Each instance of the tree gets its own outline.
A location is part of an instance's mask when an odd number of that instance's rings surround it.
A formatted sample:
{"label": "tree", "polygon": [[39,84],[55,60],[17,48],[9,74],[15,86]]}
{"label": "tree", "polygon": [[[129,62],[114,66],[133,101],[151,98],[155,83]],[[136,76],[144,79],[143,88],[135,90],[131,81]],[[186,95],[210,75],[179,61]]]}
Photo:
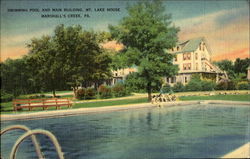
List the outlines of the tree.
{"label": "tree", "polygon": [[140,2],[132,6],[128,7],[128,16],[123,18],[118,26],[109,26],[110,32],[113,37],[124,45],[124,50],[116,55],[119,63],[118,67],[126,67],[136,65],[138,69],[138,77],[143,81],[145,81],[147,93],[148,93],[148,100],[152,100],[151,99],[152,86],[154,82],[158,82],[164,76],[170,77],[177,73],[178,67],[172,64],[173,55],[166,52],[166,50],[171,48],[176,45],[177,39],[177,33],[179,29],[171,25],[171,16],[164,13],[165,9],[163,5],[160,1],[155,1],[151,2]]}
{"label": "tree", "polygon": [[29,86],[33,86],[32,85],[29,80],[30,79],[30,75],[28,67],[26,65],[26,59],[25,57],[21,59],[7,59],[6,61],[2,62],[1,63],[1,88],[3,91],[4,92],[14,95],[14,97],[16,97],[21,94],[33,93],[35,91]]}
{"label": "tree", "polygon": [[41,80],[47,89],[51,90],[55,97],[55,90],[67,86],[72,87],[75,93],[78,87],[82,85],[82,83],[95,80],[93,79],[103,79],[110,75],[110,70],[109,63],[111,62],[111,58],[99,44],[103,35],[100,36],[92,31],[87,31],[82,29],[80,25],[74,26],[64,27],[64,25],[60,25],[56,27],[53,36],[43,36],[42,38],[34,39],[31,42],[28,46],[30,50],[29,64],[34,68],[34,75]]}
{"label": "tree", "polygon": [[55,92],[58,87],[59,84],[62,79],[60,78],[62,74],[62,69],[61,71],[62,66],[59,57],[58,59],[58,54],[55,42],[54,42],[52,37],[48,36],[44,36],[39,39],[37,38],[32,39],[30,44],[28,44],[29,49],[30,48],[29,52],[30,56],[28,58],[28,64],[33,70],[32,72],[34,81],[38,81],[40,84],[41,82],[43,87],[46,91],[47,89],[52,91],[54,97],[56,96]]}
{"label": "tree", "polygon": [[234,63],[234,71],[236,74],[243,73],[247,74],[247,68],[249,67],[250,63],[250,58],[247,58],[243,59],[237,58],[235,62]]}
{"label": "tree", "polygon": [[221,61],[215,62],[216,65],[222,70],[227,72],[229,78],[231,79],[235,77],[234,68],[233,62],[229,60],[223,60]]}

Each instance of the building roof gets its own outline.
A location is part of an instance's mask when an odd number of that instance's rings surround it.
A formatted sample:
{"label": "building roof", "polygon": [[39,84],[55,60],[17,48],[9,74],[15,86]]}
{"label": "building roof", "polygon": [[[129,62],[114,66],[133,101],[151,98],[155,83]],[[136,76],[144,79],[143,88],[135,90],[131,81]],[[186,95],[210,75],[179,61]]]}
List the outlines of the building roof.
{"label": "building roof", "polygon": [[189,52],[194,51],[198,48],[200,44],[203,40],[203,38],[194,38],[196,39],[192,39],[185,42],[181,44],[178,45],[183,45],[182,51],[185,52]]}
{"label": "building roof", "polygon": [[206,45],[208,49],[209,53],[211,53],[210,48],[208,46],[206,39],[203,37],[200,37],[196,38],[177,43],[177,47],[180,47],[180,51],[176,51],[173,53],[181,53],[188,52],[192,52],[198,49],[196,48],[199,48],[199,46],[202,41],[205,42]]}

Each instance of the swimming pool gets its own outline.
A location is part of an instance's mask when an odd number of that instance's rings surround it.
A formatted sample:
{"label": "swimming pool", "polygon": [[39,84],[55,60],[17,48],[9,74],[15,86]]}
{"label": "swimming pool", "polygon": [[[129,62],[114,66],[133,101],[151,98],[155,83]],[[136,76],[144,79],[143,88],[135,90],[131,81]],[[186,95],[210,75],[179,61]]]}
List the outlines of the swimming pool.
{"label": "swimming pool", "polygon": [[[156,108],[147,108],[143,109],[98,113],[47,119],[16,121],[5,122],[1,123],[3,127],[16,124],[22,124],[34,129],[40,128],[51,131],[57,138],[67,159],[76,159],[80,158],[93,159],[105,158],[110,159],[126,159],[133,158],[142,159],[146,158],[150,159],[171,158],[220,157],[229,152],[250,141],[250,106],[245,106],[211,105],[194,105]],[[1,142],[1,152],[4,159],[9,154],[12,146],[17,138],[23,132],[16,131],[3,135]],[[32,144],[31,140],[27,140],[21,144],[16,158],[35,158],[36,154]],[[42,150],[47,158],[56,158],[56,154],[54,148],[47,138],[39,135],[38,138],[42,146]]]}

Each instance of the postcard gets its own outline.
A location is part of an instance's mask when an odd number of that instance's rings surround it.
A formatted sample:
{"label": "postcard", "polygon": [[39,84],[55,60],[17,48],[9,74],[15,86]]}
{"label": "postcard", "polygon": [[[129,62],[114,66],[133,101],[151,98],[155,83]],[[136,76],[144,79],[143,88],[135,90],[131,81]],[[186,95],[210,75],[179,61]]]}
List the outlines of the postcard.
{"label": "postcard", "polygon": [[30,158],[91,159],[135,159],[196,158],[250,158],[250,93],[249,20],[249,0],[223,0],[219,1],[201,0],[152,0],[148,1],[134,0],[71,0],[1,0],[1,62],[1,158],[15,158],[26,159]]}

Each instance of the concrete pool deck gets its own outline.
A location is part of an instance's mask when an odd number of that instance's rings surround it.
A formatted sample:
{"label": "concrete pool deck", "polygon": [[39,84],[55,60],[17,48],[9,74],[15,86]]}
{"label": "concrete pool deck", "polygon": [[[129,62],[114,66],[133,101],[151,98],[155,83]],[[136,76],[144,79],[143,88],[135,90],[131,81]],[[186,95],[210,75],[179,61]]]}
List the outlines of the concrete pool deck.
{"label": "concrete pool deck", "polygon": [[[35,112],[28,112],[12,114],[1,114],[1,122],[7,121],[18,120],[33,120],[45,118],[52,118],[77,115],[83,114],[98,113],[127,110],[134,109],[151,108],[155,108],[159,107],[155,104],[147,103],[142,103],[140,104],[131,104],[127,105],[109,106],[102,107],[84,108],[73,109],[59,110],[43,111]],[[211,100],[203,100],[201,101],[181,101],[171,102],[161,103],[161,106],[165,107],[180,106],[186,106],[196,104],[202,105],[211,104],[212,107],[214,105],[212,104],[217,104],[225,106],[229,105],[242,106],[249,106],[250,109],[250,102],[229,101]],[[249,150],[250,146],[250,143],[248,143],[244,145],[223,156],[222,158],[249,158],[250,154]]]}
{"label": "concrete pool deck", "polygon": [[[34,112],[28,112],[12,114],[1,114],[1,123],[2,121],[21,120],[37,119],[46,118],[52,118],[56,117],[69,116],[82,114],[97,113],[114,111],[118,111],[132,109],[149,108],[153,107],[156,107],[160,104],[142,103],[140,104],[130,104],[126,105],[108,106],[101,107],[85,108],[70,109],[60,110],[54,110]],[[211,104],[236,105],[234,106],[241,105],[250,106],[250,102],[229,101],[211,100],[206,100],[202,101],[182,101],[168,102],[162,103],[159,105],[164,106],[176,106],[180,105],[180,106],[196,104]]]}
{"label": "concrete pool deck", "polygon": [[250,158],[250,142],[247,143],[233,151],[223,156],[222,158]]}

